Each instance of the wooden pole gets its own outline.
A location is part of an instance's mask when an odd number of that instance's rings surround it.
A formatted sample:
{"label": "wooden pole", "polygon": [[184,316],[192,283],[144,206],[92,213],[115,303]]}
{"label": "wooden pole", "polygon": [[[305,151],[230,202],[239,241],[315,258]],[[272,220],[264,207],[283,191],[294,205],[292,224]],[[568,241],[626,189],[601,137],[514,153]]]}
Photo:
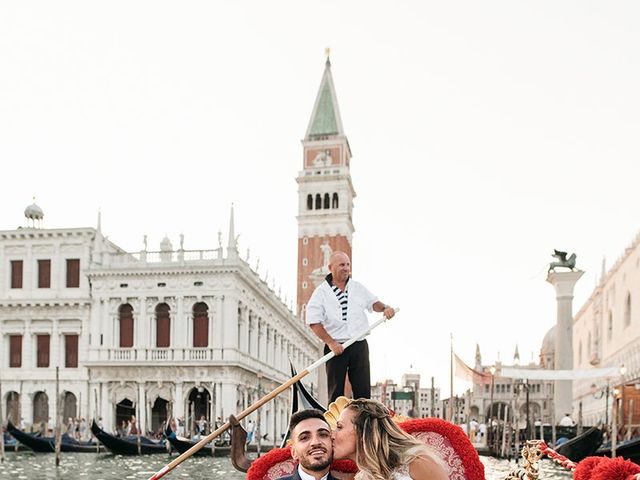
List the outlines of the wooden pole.
{"label": "wooden pole", "polygon": [[137,445],[138,455],[141,455],[141,450],[140,427],[140,412],[141,414],[140,398],[139,391],[140,393],[139,385],[136,384],[137,394],[136,415],[136,419],[134,425],[132,425],[136,427],[137,437]]}
{"label": "wooden pole", "polygon": [[502,432],[501,453],[501,457],[505,457],[506,451],[506,435],[508,424],[508,408],[505,406],[503,414]]}
{"label": "wooden pole", "polygon": [[55,440],[55,456],[56,454],[55,462],[56,468],[60,463],[61,439],[61,405],[59,387],[59,368],[60,367],[56,366],[56,417]]}
{"label": "wooden pole", "polygon": [[[94,402],[95,406],[94,413],[94,418],[96,419],[96,423],[99,424],[100,428],[104,428],[103,427],[99,421],[100,416],[98,412],[98,398],[97,389],[94,388]],[[96,440],[96,453],[99,453],[100,449],[100,442]],[[89,436],[89,439],[91,439],[91,436]]]}
{"label": "wooden pole", "polygon": [[618,401],[617,397],[614,397],[613,404],[612,421],[611,444],[611,458],[616,458],[617,443],[618,431],[617,423],[618,411]]}
{"label": "wooden pole", "polygon": [[450,333],[450,400],[449,404],[450,410],[449,421],[455,424],[453,397],[453,335],[454,334]]}
{"label": "wooden pole", "polygon": [[3,408],[4,403],[2,400],[3,398],[2,393],[1,378],[0,381],[0,463],[3,463],[5,459],[4,433],[3,428],[4,427]]}
{"label": "wooden pole", "polygon": [[[264,405],[284,391],[335,356],[335,354],[331,351],[290,379],[267,394],[235,416],[238,421],[243,419]],[[147,480],[157,480],[161,478],[205,446],[207,444],[231,427],[231,423],[228,421],[221,426],[202,439],[192,447],[165,466]],[[388,319],[384,316],[374,323],[365,330],[348,341],[342,344],[345,349],[357,341],[362,339],[371,331],[382,323]]]}
{"label": "wooden pole", "polygon": [[632,397],[628,402],[628,416],[626,434],[626,440],[630,440],[632,435],[631,436],[632,430],[633,408],[634,399]]}

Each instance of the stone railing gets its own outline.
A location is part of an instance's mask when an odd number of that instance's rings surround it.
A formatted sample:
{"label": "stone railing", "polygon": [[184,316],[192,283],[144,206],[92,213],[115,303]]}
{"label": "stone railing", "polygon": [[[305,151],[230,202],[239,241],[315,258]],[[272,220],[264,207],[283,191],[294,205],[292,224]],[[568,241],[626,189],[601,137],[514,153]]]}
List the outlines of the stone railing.
{"label": "stone railing", "polygon": [[133,264],[135,265],[144,264],[170,263],[200,261],[210,261],[222,258],[222,249],[214,250],[188,250],[166,251],[149,251],[113,253],[105,253],[103,263],[107,265],[124,265]]}
{"label": "stone railing", "polygon": [[[262,360],[257,359],[233,348],[228,349],[205,347],[201,348],[195,347],[155,348],[145,347],[131,348],[111,348],[101,349],[90,354],[89,363],[97,362],[99,363],[122,364],[151,363],[160,365],[164,364],[171,365],[197,363],[207,363],[211,364],[220,363],[238,365],[252,371],[261,371],[267,376],[277,377],[281,376],[283,372],[288,373],[288,364],[272,365]],[[304,365],[297,366],[302,369]]]}
{"label": "stone railing", "polygon": [[101,351],[100,360],[105,360],[119,362],[142,362],[146,361],[161,362],[192,361],[210,361],[223,360],[223,350],[214,348],[112,348]]}

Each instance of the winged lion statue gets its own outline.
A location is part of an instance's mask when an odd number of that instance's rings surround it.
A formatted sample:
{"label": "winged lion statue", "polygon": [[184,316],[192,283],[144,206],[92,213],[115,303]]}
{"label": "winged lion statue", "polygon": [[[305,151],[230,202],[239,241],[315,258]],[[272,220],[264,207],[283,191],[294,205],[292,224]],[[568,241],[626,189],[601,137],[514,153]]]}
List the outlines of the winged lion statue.
{"label": "winged lion statue", "polygon": [[554,249],[554,254],[551,255],[559,260],[558,261],[550,262],[548,271],[554,271],[558,267],[563,267],[571,269],[572,271],[575,269],[576,261],[576,254],[574,253],[568,256],[567,252],[561,251]]}

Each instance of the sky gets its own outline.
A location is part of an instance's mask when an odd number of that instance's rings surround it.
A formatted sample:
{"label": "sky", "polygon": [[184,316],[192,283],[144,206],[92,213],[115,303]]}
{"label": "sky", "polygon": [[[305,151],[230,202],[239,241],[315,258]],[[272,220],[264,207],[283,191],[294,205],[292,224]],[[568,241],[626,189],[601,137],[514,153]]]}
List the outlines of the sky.
{"label": "sky", "polygon": [[[331,48],[332,71],[345,132],[352,148],[351,174],[357,195],[354,204],[353,275],[386,302],[401,309],[393,321],[379,327],[370,337],[373,380],[399,379],[404,372],[419,373],[448,393],[450,335],[456,352],[471,365],[479,343],[484,363],[511,362],[517,344],[523,364],[538,357],[541,341],[556,319],[555,291],[544,279],[553,248],[577,253],[577,266],[586,272],[575,288],[574,312],[589,298],[605,261],[610,266],[639,232],[640,108],[640,3],[632,1],[350,1],[228,1],[1,2],[0,9],[0,230],[24,225],[23,211],[33,198],[44,209],[46,228],[95,226],[98,210],[102,211],[102,229],[109,239],[128,251],[140,251],[145,234],[153,251],[167,234],[176,247],[184,233],[186,249],[214,249],[221,229],[225,242],[232,202],[242,255],[250,248],[249,263],[273,280],[290,300],[296,295],[297,175],[302,166],[302,143],[324,67],[326,46]],[[455,391],[462,392],[470,384],[455,380]]]}

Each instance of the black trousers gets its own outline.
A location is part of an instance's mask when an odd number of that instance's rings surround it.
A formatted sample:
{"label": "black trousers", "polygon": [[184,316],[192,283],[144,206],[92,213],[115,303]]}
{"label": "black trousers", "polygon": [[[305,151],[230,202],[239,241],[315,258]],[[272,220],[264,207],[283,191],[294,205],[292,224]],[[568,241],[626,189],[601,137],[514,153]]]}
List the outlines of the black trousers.
{"label": "black trousers", "polygon": [[[329,402],[333,402],[338,397],[344,395],[345,379],[347,373],[353,392],[353,398],[370,398],[371,392],[369,355],[368,344],[366,340],[356,342],[350,346],[340,355],[334,357],[326,363]],[[329,346],[325,345],[324,352],[326,354],[330,352]]]}

